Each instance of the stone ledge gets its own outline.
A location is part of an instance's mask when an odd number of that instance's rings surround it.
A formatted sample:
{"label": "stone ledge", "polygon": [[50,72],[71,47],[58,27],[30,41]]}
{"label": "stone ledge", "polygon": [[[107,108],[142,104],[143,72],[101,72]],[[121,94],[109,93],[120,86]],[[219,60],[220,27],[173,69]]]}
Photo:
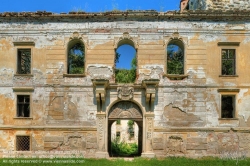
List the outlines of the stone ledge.
{"label": "stone ledge", "polygon": [[63,77],[86,77],[86,74],[63,74]]}
{"label": "stone ledge", "polygon": [[33,77],[35,75],[31,74],[14,74],[14,77]]}
{"label": "stone ledge", "polygon": [[[154,132],[190,132],[205,131],[213,131],[218,132],[222,131],[222,132],[226,131],[230,131],[231,129],[231,127],[216,127],[212,128],[211,126],[211,128],[199,127],[172,127],[168,128],[154,128]],[[249,130],[249,128],[246,128],[246,130]]]}
{"label": "stone ledge", "polygon": [[71,126],[29,126],[31,125],[27,126],[23,126],[7,125],[1,125],[0,128],[0,130],[26,130],[24,129],[33,130],[50,130],[63,131],[67,130],[68,131],[97,131],[97,128],[93,127],[87,127]]}

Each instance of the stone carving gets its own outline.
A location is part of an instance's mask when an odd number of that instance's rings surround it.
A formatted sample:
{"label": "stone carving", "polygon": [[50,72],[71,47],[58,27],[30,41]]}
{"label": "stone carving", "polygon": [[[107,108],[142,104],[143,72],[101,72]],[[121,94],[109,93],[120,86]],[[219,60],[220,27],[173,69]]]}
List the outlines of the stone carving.
{"label": "stone carving", "polygon": [[127,118],[138,119],[138,118],[140,119],[142,118],[142,114],[140,109],[137,105],[132,102],[126,101],[122,101],[113,105],[110,110],[109,114],[109,118],[112,119],[129,119]]}
{"label": "stone carving", "polygon": [[152,139],[152,135],[153,125],[153,118],[147,118],[147,139]]}
{"label": "stone carving", "polygon": [[185,153],[185,147],[184,142],[182,137],[180,136],[172,135],[174,136],[169,136],[166,144],[166,150],[167,154],[174,154],[181,153]]}
{"label": "stone carving", "polygon": [[97,118],[99,119],[99,125],[98,123],[99,127],[99,140],[102,140],[103,134],[103,122],[104,118],[102,117]]}
{"label": "stone carving", "polygon": [[70,40],[77,39],[81,40],[82,38],[78,32],[74,32],[70,38]]}
{"label": "stone carving", "polygon": [[134,43],[134,47],[137,49],[139,44],[138,40],[139,41],[138,37],[131,37],[129,33],[128,32],[124,32],[122,37],[118,38],[117,37],[114,41],[114,45],[116,49],[117,47],[119,42],[123,40],[129,40],[133,42]]}
{"label": "stone carving", "polygon": [[118,87],[117,90],[118,94],[118,98],[122,100],[131,100],[133,97],[134,88],[132,87],[130,87],[126,84],[125,83],[122,87]]}

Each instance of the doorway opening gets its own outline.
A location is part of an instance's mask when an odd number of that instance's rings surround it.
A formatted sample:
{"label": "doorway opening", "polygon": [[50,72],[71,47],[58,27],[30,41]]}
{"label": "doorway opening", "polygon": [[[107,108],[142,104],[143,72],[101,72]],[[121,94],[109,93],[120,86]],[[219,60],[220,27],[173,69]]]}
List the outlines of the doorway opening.
{"label": "doorway opening", "polygon": [[143,133],[143,122],[142,113],[140,109],[135,103],[127,101],[121,101],[113,105],[109,113],[108,122],[108,148],[109,156],[112,157],[132,157],[141,156],[142,151]]}

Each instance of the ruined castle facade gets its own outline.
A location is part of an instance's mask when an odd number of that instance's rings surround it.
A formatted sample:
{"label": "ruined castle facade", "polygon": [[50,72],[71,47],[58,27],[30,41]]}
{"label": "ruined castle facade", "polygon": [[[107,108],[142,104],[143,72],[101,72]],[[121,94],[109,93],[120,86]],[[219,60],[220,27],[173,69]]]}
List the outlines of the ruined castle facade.
{"label": "ruined castle facade", "polygon": [[[250,2],[243,0],[188,0],[181,11],[158,12],[154,11],[135,11],[95,13],[76,12],[56,14],[47,12],[25,13],[0,13],[0,157],[6,157],[23,155],[35,155],[38,151],[42,156],[53,152],[80,152],[86,157],[110,157],[111,126],[114,121],[123,119],[135,121],[139,128],[138,134],[139,155],[143,157],[188,156],[216,156],[228,152],[237,152],[250,157],[250,75],[250,58],[249,54],[250,42],[250,19],[249,10]],[[121,44],[129,44],[135,48],[137,62],[135,83],[130,84],[120,84],[115,81],[115,51]],[[182,50],[184,57],[182,61],[182,72],[170,73],[167,66],[168,62],[167,48],[170,44],[179,46]],[[76,69],[82,73],[72,71],[72,66],[77,65],[69,54],[71,49],[82,45],[83,67]]]}

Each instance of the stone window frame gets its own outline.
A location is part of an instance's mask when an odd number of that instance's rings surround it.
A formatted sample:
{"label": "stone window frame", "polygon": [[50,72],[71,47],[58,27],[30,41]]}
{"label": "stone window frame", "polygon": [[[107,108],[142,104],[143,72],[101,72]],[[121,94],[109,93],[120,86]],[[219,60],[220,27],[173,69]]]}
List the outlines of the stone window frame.
{"label": "stone window frame", "polygon": [[[188,39],[187,37],[181,37],[179,33],[178,32],[174,32],[171,36],[165,36],[164,39],[164,46],[163,48],[165,53],[164,56],[164,72],[165,74],[163,76],[175,81],[182,80],[188,77],[187,70],[187,58],[186,54]],[[183,74],[168,74],[167,71],[167,48],[169,44],[169,43],[174,40],[181,42],[182,42],[183,46],[184,57],[183,62],[184,60],[184,69]]]}
{"label": "stone window frame", "polygon": [[[24,76],[33,77],[33,61],[34,51],[35,43],[33,42],[29,42],[15,41],[17,42],[13,42],[15,49],[16,65],[15,73],[14,76]],[[23,49],[30,49],[31,55],[30,69],[30,73],[28,74],[23,74],[19,73],[18,68],[19,68],[18,61],[18,50],[22,50]]]}
{"label": "stone window frame", "polygon": [[[67,45],[65,56],[65,65],[66,63],[64,70],[65,68],[64,72],[65,71],[63,75],[63,77],[86,77],[87,65],[86,67],[87,62],[86,64],[87,58],[87,48],[88,50],[87,41],[88,41],[86,37],[84,39],[78,32],[74,32],[72,36],[70,37],[68,42]],[[68,54],[69,48],[72,42],[74,43],[78,43],[79,42],[83,44],[84,48],[84,70],[83,74],[69,74],[68,71]]]}
{"label": "stone window frame", "polygon": [[[13,91],[15,94],[15,115],[14,119],[33,119],[33,106],[32,95],[33,97],[32,93],[34,92],[34,88],[32,87],[13,87]],[[17,116],[18,110],[18,96],[20,95],[26,95],[30,96],[30,100],[29,104],[30,106],[30,110],[29,117],[21,117]]]}
{"label": "stone window frame", "polygon": [[[31,139],[31,135],[25,134],[17,134],[15,137],[15,151],[23,152],[26,151],[28,152],[31,151],[32,147],[31,148],[32,144]],[[24,137],[22,136],[29,137],[29,150],[17,150],[17,137]]]}
{"label": "stone window frame", "polygon": [[[238,105],[237,102],[238,98],[238,94],[240,90],[238,89],[218,89],[218,92],[220,96],[219,106],[220,110],[219,112],[220,112],[219,116],[219,120],[238,120],[238,107],[237,109]],[[222,96],[234,96],[234,104],[233,117],[231,118],[222,118]]]}
{"label": "stone window frame", "polygon": [[[240,42],[218,42],[218,44],[217,44],[219,48],[220,54],[219,52],[220,58],[219,56],[220,66],[220,73],[219,77],[238,77],[237,73],[238,69],[238,60],[239,54],[238,56],[239,51],[237,50],[239,50]],[[235,50],[235,67],[234,71],[235,69],[235,74],[233,75],[223,75],[222,72],[222,50]]]}

